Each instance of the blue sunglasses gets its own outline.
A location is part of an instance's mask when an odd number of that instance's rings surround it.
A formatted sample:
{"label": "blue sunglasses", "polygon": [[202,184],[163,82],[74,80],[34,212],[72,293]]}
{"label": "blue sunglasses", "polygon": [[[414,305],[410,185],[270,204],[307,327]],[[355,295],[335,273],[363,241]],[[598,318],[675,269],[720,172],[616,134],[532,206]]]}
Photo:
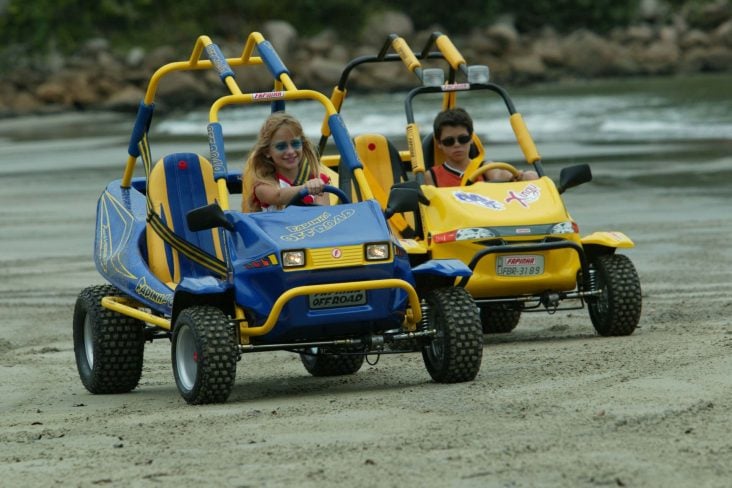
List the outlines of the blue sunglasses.
{"label": "blue sunglasses", "polygon": [[299,150],[302,148],[303,144],[301,139],[294,139],[288,142],[286,141],[281,141],[274,144],[272,147],[279,152],[285,152],[290,146],[294,150]]}

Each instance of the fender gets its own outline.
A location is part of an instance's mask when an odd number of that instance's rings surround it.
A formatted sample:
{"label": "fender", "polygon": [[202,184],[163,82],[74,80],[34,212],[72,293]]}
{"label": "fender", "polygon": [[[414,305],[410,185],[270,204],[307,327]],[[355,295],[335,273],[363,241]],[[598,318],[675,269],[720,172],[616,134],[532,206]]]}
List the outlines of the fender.
{"label": "fender", "polygon": [[415,267],[412,270],[414,275],[431,275],[456,278],[457,277],[468,277],[472,275],[472,271],[466,264],[459,260],[455,259],[433,259]]}
{"label": "fender", "polygon": [[581,242],[583,246],[592,245],[614,248],[632,248],[636,246],[631,239],[621,232],[613,231],[600,231],[581,238]]}
{"label": "fender", "polygon": [[219,280],[211,276],[202,276],[204,277],[192,278],[188,277],[183,279],[179,285],[175,288],[172,311],[171,324],[174,324],[177,317],[180,312],[187,307],[196,304],[214,306],[231,315],[235,314],[232,308],[233,298],[233,284],[229,282]]}

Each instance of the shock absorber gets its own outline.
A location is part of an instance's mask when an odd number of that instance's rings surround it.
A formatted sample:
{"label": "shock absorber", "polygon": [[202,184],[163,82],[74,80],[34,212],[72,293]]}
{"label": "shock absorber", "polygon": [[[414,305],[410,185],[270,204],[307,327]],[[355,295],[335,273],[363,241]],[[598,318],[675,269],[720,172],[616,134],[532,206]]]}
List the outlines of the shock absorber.
{"label": "shock absorber", "polygon": [[594,265],[590,265],[589,268],[588,272],[589,276],[589,281],[588,285],[589,287],[589,291],[596,291],[600,288],[599,287],[597,280],[597,270]]}
{"label": "shock absorber", "polygon": [[429,305],[423,297],[420,303],[421,310],[422,314],[422,318],[419,325],[419,329],[425,329],[429,326],[430,320],[430,314],[431,310]]}

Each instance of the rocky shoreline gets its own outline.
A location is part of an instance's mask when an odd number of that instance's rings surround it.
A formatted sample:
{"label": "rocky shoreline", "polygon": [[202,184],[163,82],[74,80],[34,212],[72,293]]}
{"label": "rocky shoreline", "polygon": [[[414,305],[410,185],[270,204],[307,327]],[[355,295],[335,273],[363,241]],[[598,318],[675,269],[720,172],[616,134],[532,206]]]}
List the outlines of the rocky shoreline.
{"label": "rocky shoreline", "polygon": [[[416,32],[410,19],[400,13],[388,12],[372,18],[366,28],[369,38],[354,46],[343,45],[333,31],[327,30],[311,38],[302,38],[290,23],[273,20],[262,25],[260,31],[276,48],[298,86],[329,92],[336,83],[346,62],[357,56],[377,54],[389,34],[396,33],[406,39],[414,51],[421,51],[433,32],[442,32],[448,35],[469,64],[488,64],[494,81],[512,85],[603,77],[620,77],[732,71],[732,6],[729,0],[720,0],[708,5],[692,18],[686,11],[668,12],[661,3],[650,2],[635,24],[601,35],[584,28],[564,35],[548,28],[536,33],[521,33],[509,18],[461,36],[442,31],[439,27]],[[0,73],[0,117],[78,110],[136,111],[153,71],[165,63],[187,59],[193,46],[164,45],[148,51],[138,47],[123,53],[116,52],[105,38],[87,40],[73,56],[63,56],[53,52],[32,61],[8,48],[3,54],[5,67],[11,66],[7,59],[25,59],[25,65]],[[161,85],[156,98],[160,109],[185,109],[211,100],[211,94],[223,89],[216,73],[197,74],[189,72],[174,75]],[[347,87],[352,91],[387,91],[414,85],[415,79],[407,74],[401,63],[385,63],[380,66],[354,72]],[[272,86],[268,73],[263,69],[247,70],[247,76],[256,71],[254,78],[237,79],[244,90],[269,90]],[[241,55],[245,37],[240,44],[221,43],[214,38],[228,58]]]}

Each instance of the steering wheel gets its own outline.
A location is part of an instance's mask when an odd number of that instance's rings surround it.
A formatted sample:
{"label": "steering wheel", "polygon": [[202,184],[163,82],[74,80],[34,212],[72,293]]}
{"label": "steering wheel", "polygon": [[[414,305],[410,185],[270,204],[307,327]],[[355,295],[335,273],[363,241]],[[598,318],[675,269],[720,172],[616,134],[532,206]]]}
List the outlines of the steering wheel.
{"label": "steering wheel", "polygon": [[503,162],[491,162],[483,165],[468,175],[464,175],[461,184],[464,186],[473,184],[475,182],[476,178],[493,169],[500,169],[505,170],[512,174],[516,179],[520,178],[521,174],[513,165]]}
{"label": "steering wheel", "polygon": [[[314,205],[312,204],[303,203],[302,199],[308,195],[308,191],[306,187],[302,187],[298,192],[291,200],[291,201],[287,203],[286,208],[293,205],[298,206],[303,206]],[[343,191],[338,188],[331,185],[324,185],[323,190],[324,193],[330,193],[336,195],[339,199],[341,203],[350,203],[349,199]]]}

